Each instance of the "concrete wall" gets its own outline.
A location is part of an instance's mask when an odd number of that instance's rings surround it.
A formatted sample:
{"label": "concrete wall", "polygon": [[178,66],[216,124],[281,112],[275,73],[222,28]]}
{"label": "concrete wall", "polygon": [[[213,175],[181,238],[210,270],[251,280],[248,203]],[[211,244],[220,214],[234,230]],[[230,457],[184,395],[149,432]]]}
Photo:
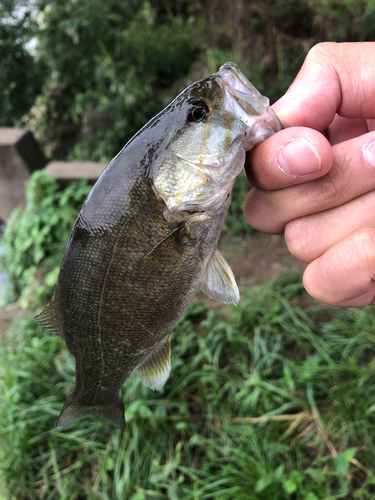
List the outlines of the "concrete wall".
{"label": "concrete wall", "polygon": [[94,183],[106,166],[106,163],[84,162],[48,162],[35,140],[31,132],[25,129],[8,128],[0,127],[0,219],[6,221],[16,206],[24,206],[25,202],[25,183],[28,179],[33,171],[39,169],[43,169],[57,181],[63,187],[82,178],[87,178],[89,182]]}
{"label": "concrete wall", "polygon": [[32,171],[42,168],[46,165],[47,161],[30,132],[24,129],[4,128],[0,128],[0,218],[6,220],[14,208],[19,205],[23,206],[25,202],[24,189],[24,183],[29,177]]}
{"label": "concrete wall", "polygon": [[70,163],[66,162],[60,162],[52,161],[43,169],[52,177],[63,187],[64,187],[83,178],[88,180],[90,183],[94,184],[106,166],[106,163],[94,162],[74,162]]}

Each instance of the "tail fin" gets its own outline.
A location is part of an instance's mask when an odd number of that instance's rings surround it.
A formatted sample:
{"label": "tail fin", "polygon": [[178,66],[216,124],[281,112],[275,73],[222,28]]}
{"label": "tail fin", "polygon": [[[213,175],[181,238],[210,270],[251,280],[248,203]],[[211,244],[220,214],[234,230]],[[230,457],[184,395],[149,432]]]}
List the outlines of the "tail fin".
{"label": "tail fin", "polygon": [[56,427],[64,427],[74,422],[84,418],[96,415],[106,420],[118,428],[124,428],[125,424],[124,411],[124,405],[120,394],[116,402],[109,404],[108,403],[100,405],[88,405],[80,403],[71,393],[66,400],[56,423]]}

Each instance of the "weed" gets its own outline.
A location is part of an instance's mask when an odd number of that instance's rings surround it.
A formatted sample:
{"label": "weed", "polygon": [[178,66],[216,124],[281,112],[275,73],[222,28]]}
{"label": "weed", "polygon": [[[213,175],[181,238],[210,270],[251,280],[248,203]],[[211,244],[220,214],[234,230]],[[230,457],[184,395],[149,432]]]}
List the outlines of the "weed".
{"label": "weed", "polygon": [[59,268],[67,240],[78,213],[91,188],[85,180],[73,184],[61,191],[56,181],[43,171],[37,171],[31,177],[26,187],[26,206],[24,210],[17,208],[12,214],[7,224],[1,241],[4,251],[0,261],[0,267],[6,270],[12,284],[12,294],[7,298],[8,304],[26,294],[30,285],[35,281],[37,269],[43,264],[44,270],[43,286],[38,288],[36,300],[42,300],[43,296],[50,295],[56,283]]}
{"label": "weed", "polygon": [[246,291],[238,308],[232,308],[230,321],[226,320],[227,313],[207,311],[201,304],[193,303],[172,335],[172,374],[161,392],[150,392],[133,374],[123,386],[127,426],[123,433],[98,419],[80,421],[62,430],[53,426],[66,396],[73,386],[74,363],[61,341],[34,323],[30,316],[14,326],[1,350],[2,379],[3,383],[0,411],[3,474],[11,494],[20,499],[128,499],[134,500],[163,498],[174,499],[304,499],[353,498],[369,500],[375,495],[373,468],[375,453],[375,397],[372,390],[375,381],[374,356],[374,314],[371,308],[360,310],[324,308],[324,323],[321,308],[300,309],[291,307],[290,302],[302,292],[301,279],[287,277]]}

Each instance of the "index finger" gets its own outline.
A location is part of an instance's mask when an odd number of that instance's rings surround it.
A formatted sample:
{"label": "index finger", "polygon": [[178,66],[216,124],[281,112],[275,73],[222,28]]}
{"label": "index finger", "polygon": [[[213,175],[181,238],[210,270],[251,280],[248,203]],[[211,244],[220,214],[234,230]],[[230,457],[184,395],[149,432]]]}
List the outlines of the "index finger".
{"label": "index finger", "polygon": [[371,42],[353,43],[337,43],[326,42],[318,44],[311,49],[299,73],[286,94],[273,105],[274,110],[285,127],[298,126],[303,126],[322,131],[332,123],[336,113],[343,117],[350,118],[373,118],[375,114],[374,70],[375,50],[375,43]]}

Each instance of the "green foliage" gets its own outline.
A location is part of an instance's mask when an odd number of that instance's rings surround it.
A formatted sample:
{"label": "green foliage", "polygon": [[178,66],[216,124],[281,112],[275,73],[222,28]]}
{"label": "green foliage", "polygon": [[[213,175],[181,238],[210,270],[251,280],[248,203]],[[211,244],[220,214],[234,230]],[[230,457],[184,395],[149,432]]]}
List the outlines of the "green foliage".
{"label": "green foliage", "polygon": [[373,0],[309,0],[309,4],[315,13],[316,26],[318,30],[325,33],[325,39],[335,41],[370,41],[374,40],[375,5]]}
{"label": "green foliage", "polygon": [[164,498],[180,500],[200,499],[287,500],[310,500],[336,498],[371,500],[375,493],[374,466],[375,452],[374,387],[375,316],[372,308],[361,310],[343,310],[331,308],[302,310],[290,304],[301,301],[301,279],[288,277],[247,291],[239,307],[225,309],[220,313],[206,310],[201,304],[193,303],[173,334],[172,373],[164,389],[155,393],[144,387],[133,374],[123,387],[127,426],[124,433],[97,419],[80,421],[63,430],[53,427],[65,397],[73,386],[74,363],[60,339],[43,330],[30,318],[20,319],[0,349],[3,386],[0,402],[0,419],[1,461],[10,494],[23,499],[143,499]]}
{"label": "green foliage", "polygon": [[20,120],[24,114],[28,112],[36,97],[40,93],[46,69],[43,63],[35,64],[34,59],[25,46],[33,35],[33,24],[31,23],[28,2],[20,0],[5,0],[0,3],[0,126],[15,126]]}
{"label": "green foliage", "polygon": [[[246,3],[229,0],[208,0],[203,3],[197,0],[129,1],[114,0],[48,1],[5,0],[0,7],[0,65],[0,119],[3,124],[17,124],[25,112],[24,121],[35,134],[48,156],[58,159],[110,160],[135,133],[188,83],[216,71],[219,64],[231,59],[239,63],[244,72],[257,87],[274,101],[287,89],[312,45],[322,40],[343,41],[374,40],[374,0],[256,0]],[[109,119],[108,126],[91,134],[83,134],[81,124],[84,114],[91,110],[106,112]],[[32,53],[28,50],[30,39],[34,41]]]}
{"label": "green foliage", "polygon": [[41,171],[36,171],[31,177],[26,187],[26,206],[24,210],[16,209],[7,223],[1,243],[4,249],[4,253],[1,258],[0,263],[7,273],[13,286],[13,297],[9,297],[9,301],[18,299],[35,280],[37,268],[42,264],[47,273],[43,281],[43,285],[34,291],[40,297],[33,297],[39,300],[43,294],[50,293],[52,288],[56,283],[59,265],[72,227],[85,199],[91,189],[84,180],[71,185],[63,191],[59,190],[58,184],[48,175]]}
{"label": "green foliage", "polygon": [[[180,16],[169,15],[163,20],[159,19],[156,11],[147,0],[125,2],[114,0],[103,2],[99,0],[85,0],[78,2],[71,0],[65,2],[51,1],[42,12],[43,20],[38,36],[39,41],[38,52],[50,68],[50,77],[30,115],[29,124],[50,156],[65,157],[69,154],[73,159],[110,159],[146,122],[166,105],[176,95],[169,89],[181,78],[185,77],[201,44],[202,23],[189,21]],[[114,126],[91,137],[83,136],[71,152],[72,143],[80,136],[81,120],[84,113],[92,108],[107,112]]]}
{"label": "green foliage", "polygon": [[[188,72],[190,68],[192,57],[198,47],[197,29],[177,18],[170,19],[168,24],[157,25],[152,10],[147,6],[139,11],[122,35],[115,50],[105,47],[103,51],[103,55],[96,69],[95,88],[83,94],[77,95],[75,111],[77,116],[90,107],[106,111],[113,120],[113,128],[90,137],[91,141],[99,136],[103,147],[97,150],[84,147],[85,143],[84,137],[71,154],[77,158],[91,157],[100,159],[112,157],[147,121],[164,107],[175,97],[174,92],[170,90],[172,84]],[[122,58],[121,54],[127,54],[126,60]],[[164,65],[159,65],[162,59]],[[173,44],[169,43],[173,38]]]}
{"label": "green foliage", "polygon": [[221,235],[221,241],[230,239],[238,235],[245,236],[254,233],[255,231],[247,222],[243,214],[243,206],[245,199],[251,188],[244,174],[242,172],[237,179],[232,192],[232,201],[226,218],[223,227]]}
{"label": "green foliage", "polygon": [[[5,123],[16,123],[25,112],[24,120],[42,145],[47,156],[59,159],[110,160],[146,122],[166,105],[187,84],[211,73],[227,60],[234,60],[260,91],[274,101],[287,89],[302,63],[309,48],[321,40],[346,41],[374,40],[374,0],[255,0],[246,3],[229,0],[180,0],[147,1],[91,0],[44,1],[6,0],[0,10],[5,22],[0,23],[0,52],[2,63],[0,75],[0,115]],[[106,113],[109,123],[100,130],[87,134],[82,133],[82,119],[91,109]],[[33,36],[32,54],[26,47]]]}

